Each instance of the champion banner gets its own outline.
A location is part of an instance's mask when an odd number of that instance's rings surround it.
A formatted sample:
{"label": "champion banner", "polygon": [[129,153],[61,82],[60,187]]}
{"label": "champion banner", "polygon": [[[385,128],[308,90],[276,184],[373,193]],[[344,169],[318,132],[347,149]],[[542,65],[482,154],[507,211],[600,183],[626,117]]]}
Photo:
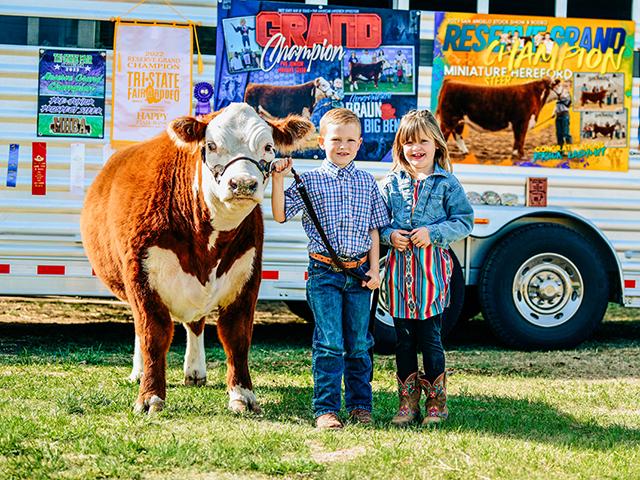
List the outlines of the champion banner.
{"label": "champion banner", "polygon": [[436,12],[432,96],[432,106],[440,121],[443,132],[448,137],[452,160],[462,163],[622,171],[628,170],[634,31],[634,22]]}
{"label": "champion banner", "polygon": [[38,137],[71,137],[104,138],[104,116],[106,69],[106,51],[40,49],[39,76],[37,133]]}
{"label": "champion banner", "polygon": [[165,129],[168,122],[177,117],[190,114],[191,108],[192,74],[192,27],[188,26],[129,24],[117,22],[115,29],[113,84],[112,143],[132,142],[144,140],[156,135]]}
{"label": "champion banner", "polygon": [[[318,127],[321,116],[332,108],[347,107],[361,118],[363,143],[357,156],[359,160],[377,161],[390,158],[390,151],[400,118],[408,111],[417,107],[417,78],[419,54],[419,12],[350,7],[295,5],[289,3],[244,1],[219,3],[217,36],[215,109],[219,109],[233,102],[246,101],[263,115],[280,118],[292,113],[307,116]],[[317,139],[312,139],[307,150],[294,155],[299,158],[318,158],[323,153],[317,148]]]}

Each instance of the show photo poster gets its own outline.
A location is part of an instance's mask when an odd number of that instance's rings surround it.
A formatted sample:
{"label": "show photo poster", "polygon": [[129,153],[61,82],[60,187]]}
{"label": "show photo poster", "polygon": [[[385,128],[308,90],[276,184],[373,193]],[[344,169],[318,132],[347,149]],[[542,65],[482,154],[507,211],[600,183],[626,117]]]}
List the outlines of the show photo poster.
{"label": "show photo poster", "polygon": [[117,22],[114,35],[113,96],[112,126],[111,137],[114,148],[130,142],[142,141],[161,133],[170,121],[180,116],[187,115],[191,113],[192,71],[192,27],[188,25],[140,24]]}
{"label": "show photo poster", "polygon": [[634,22],[616,21],[436,12],[432,93],[432,107],[448,140],[452,161],[461,163],[621,171],[628,170],[629,136],[631,113]]}
{"label": "show photo poster", "polygon": [[267,118],[283,118],[290,114],[299,114],[308,118],[316,125],[316,136],[309,139],[308,147],[294,155],[298,158],[323,158],[316,144],[320,118],[332,108],[345,107],[355,112],[361,120],[363,142],[356,159],[370,161],[388,160],[394,137],[401,117],[408,111],[417,107],[417,79],[419,55],[419,12],[352,7],[337,7],[322,5],[296,5],[289,3],[244,1],[219,3],[216,53],[215,110],[221,109],[232,102],[246,102]]}
{"label": "show photo poster", "polygon": [[104,138],[104,129],[105,86],[106,76],[106,51],[84,50],[40,49],[39,54],[37,137],[63,137]]}

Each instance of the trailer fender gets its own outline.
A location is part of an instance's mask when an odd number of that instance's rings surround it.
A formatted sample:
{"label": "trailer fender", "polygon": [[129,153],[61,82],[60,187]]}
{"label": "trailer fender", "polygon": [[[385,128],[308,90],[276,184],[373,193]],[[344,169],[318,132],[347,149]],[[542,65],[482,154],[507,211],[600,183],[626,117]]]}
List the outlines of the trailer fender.
{"label": "trailer fender", "polygon": [[558,223],[573,228],[594,241],[598,248],[603,253],[608,271],[614,272],[610,279],[610,299],[622,305],[623,299],[623,290],[624,280],[621,262],[612,243],[594,223],[582,216],[562,207],[513,207],[474,205],[474,209],[476,221],[471,237],[477,239],[486,239],[492,237],[496,242],[514,229],[526,224],[544,222]]}

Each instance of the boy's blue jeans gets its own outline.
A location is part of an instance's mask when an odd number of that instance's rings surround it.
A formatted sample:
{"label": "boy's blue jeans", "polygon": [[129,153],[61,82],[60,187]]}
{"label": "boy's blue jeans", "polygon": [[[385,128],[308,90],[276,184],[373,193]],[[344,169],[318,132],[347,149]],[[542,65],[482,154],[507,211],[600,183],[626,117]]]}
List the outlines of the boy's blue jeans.
{"label": "boy's blue jeans", "polygon": [[[341,389],[343,374],[345,389],[345,405],[348,413],[357,408],[372,411],[372,391],[370,383],[372,364],[368,350],[373,344],[373,339],[368,330],[371,292],[368,288],[362,287],[360,281],[342,272],[336,272],[326,264],[310,259],[307,286],[307,300],[314,314],[315,322],[312,349],[312,368],[314,385],[313,408],[315,417],[331,412],[338,413],[341,408]],[[369,270],[367,262],[356,270],[363,274]]]}

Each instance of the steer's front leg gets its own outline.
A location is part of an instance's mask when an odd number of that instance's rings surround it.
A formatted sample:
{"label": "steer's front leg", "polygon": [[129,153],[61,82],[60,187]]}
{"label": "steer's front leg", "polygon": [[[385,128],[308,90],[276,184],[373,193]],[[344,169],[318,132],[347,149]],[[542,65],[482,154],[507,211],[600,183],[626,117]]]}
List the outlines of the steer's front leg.
{"label": "steer's front leg", "polygon": [[236,413],[241,413],[249,410],[259,414],[261,410],[253,390],[248,364],[248,356],[251,342],[254,314],[259,286],[260,272],[258,268],[254,275],[245,286],[234,302],[219,309],[219,315],[217,323],[218,336],[226,353],[227,361],[227,387],[230,398],[229,403],[229,408]]}
{"label": "steer's front leg", "polygon": [[127,298],[131,306],[134,318],[136,335],[139,339],[140,350],[142,355],[143,374],[140,380],[139,394],[134,407],[134,412],[138,413],[147,412],[152,413],[160,411],[164,408],[166,396],[166,358],[171,342],[173,334],[173,323],[168,310],[155,292],[145,286],[143,282],[136,282],[130,279],[127,285]]}

